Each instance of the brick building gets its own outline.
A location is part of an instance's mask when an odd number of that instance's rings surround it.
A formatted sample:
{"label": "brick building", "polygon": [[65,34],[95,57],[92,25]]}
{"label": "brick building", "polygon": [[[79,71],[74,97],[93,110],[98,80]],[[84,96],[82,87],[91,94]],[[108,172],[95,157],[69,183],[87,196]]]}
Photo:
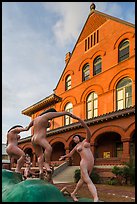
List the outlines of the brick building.
{"label": "brick building", "polygon": [[[115,165],[121,165],[123,161],[127,161],[135,156],[135,29],[133,24],[103,13],[96,10],[94,3],[90,7],[90,11],[86,21],[74,47],[72,53],[68,52],[65,58],[66,65],[62,73],[52,94],[22,111],[23,114],[33,119],[46,109],[53,107],[58,111],[69,111],[83,119],[90,128],[93,135],[90,142],[92,151],[95,158],[95,167],[99,169],[102,176],[109,173],[112,166]],[[62,155],[69,152],[74,146],[72,138],[75,133],[81,134],[84,139],[85,137],[85,129],[76,121],[66,116],[57,118],[51,121],[52,125],[48,131],[47,138],[53,149],[52,156],[52,163],[59,163],[58,158]],[[37,159],[31,141],[31,136],[29,136],[19,141],[19,146],[27,153],[31,156],[33,166],[37,166]],[[80,157],[76,152],[71,159],[71,165],[79,165]],[[31,132],[33,135],[33,127]]]}

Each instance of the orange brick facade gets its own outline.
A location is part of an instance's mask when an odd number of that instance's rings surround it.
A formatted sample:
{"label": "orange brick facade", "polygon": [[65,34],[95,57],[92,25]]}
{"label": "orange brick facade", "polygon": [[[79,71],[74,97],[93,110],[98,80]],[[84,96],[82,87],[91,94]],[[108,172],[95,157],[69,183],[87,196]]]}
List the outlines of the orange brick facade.
{"label": "orange brick facade", "polygon": [[[23,114],[29,116],[33,119],[39,115],[44,110],[54,107],[58,111],[64,111],[67,104],[72,103],[72,113],[86,121],[92,132],[91,145],[91,149],[95,158],[95,166],[99,167],[109,165],[121,165],[123,161],[127,161],[132,157],[134,157],[135,123],[135,34],[134,25],[92,9],[88,17],[72,52],[73,53],[67,53],[66,58],[66,66],[58,82],[53,94],[39,102],[22,111]],[[60,117],[53,120],[51,128],[47,134],[47,138],[53,149],[52,156],[52,163],[59,163],[58,158],[62,155],[69,152],[74,146],[72,138],[75,133],[80,133],[84,139],[85,137],[85,131],[77,121],[73,120],[71,124],[67,125],[64,124],[64,117]],[[119,81],[127,77],[132,81],[132,101],[130,107],[117,110],[117,95],[116,88]],[[97,111],[97,117],[87,118],[87,107],[86,103],[88,95],[93,92],[97,93],[97,100],[98,104]],[[37,166],[37,158],[33,147],[31,143],[31,137],[27,137],[20,140],[19,145],[25,152],[30,154],[32,160],[33,166]],[[119,45],[124,39],[128,39],[129,43],[129,57],[121,62],[118,62],[118,53]],[[102,62],[102,69],[100,73],[96,75],[93,74],[93,66],[94,60],[97,56],[101,56]],[[90,68],[90,75],[88,80],[82,82],[82,72],[83,68],[86,63],[88,63]],[[95,45],[85,50],[85,44],[91,35],[95,36],[94,33],[96,33],[96,40]],[[79,165],[80,157],[76,152],[70,161],[70,165]],[[67,76],[71,76],[71,87],[69,90],[65,90],[65,85]],[[32,135],[33,133],[33,127],[32,129]]]}

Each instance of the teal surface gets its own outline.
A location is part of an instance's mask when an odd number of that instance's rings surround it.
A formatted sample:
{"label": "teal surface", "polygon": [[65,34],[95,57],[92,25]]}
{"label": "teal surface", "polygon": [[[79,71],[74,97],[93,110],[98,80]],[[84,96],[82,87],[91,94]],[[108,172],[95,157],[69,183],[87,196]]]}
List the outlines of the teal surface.
{"label": "teal surface", "polygon": [[67,200],[60,191],[60,190],[53,185],[43,180],[37,179],[39,180],[33,179],[23,181],[21,175],[17,173],[7,170],[2,169],[2,202],[67,202]]}
{"label": "teal surface", "polygon": [[[44,180],[36,179],[32,179],[24,180],[23,182],[22,176],[21,174],[11,171],[4,169],[2,169],[2,202],[73,202],[73,201],[69,196],[67,197],[63,195],[57,187],[51,184]],[[78,198],[79,200],[79,202],[94,202],[90,199],[86,198]]]}

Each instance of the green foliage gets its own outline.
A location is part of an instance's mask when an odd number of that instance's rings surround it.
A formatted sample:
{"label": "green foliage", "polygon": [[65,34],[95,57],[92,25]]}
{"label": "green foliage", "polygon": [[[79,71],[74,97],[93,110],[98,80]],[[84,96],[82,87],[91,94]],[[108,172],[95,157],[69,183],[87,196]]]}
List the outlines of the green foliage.
{"label": "green foliage", "polygon": [[76,184],[78,182],[81,176],[81,174],[80,169],[76,169],[74,173],[74,177]]}
{"label": "green foliage", "polygon": [[90,177],[94,184],[95,183],[100,183],[100,178],[99,174],[96,173],[94,169],[93,170],[90,176]]}
{"label": "green foliage", "polygon": [[116,176],[124,174],[123,173],[123,169],[119,167],[115,166],[112,168],[112,173],[116,175]]}
{"label": "green foliage", "polygon": [[[115,166],[112,168],[112,173],[116,175],[117,180],[119,180],[119,178],[123,178],[124,181],[125,179],[125,184],[129,183],[128,182],[128,180],[130,184],[134,185],[135,183],[135,164],[134,160],[130,160],[129,162],[125,162],[124,165],[124,167],[120,167],[122,168]],[[122,183],[122,182],[123,181],[119,182]]]}
{"label": "green foliage", "polygon": [[[90,176],[90,177],[93,183],[99,183],[100,181],[100,176],[96,173],[94,169],[93,170]],[[76,169],[74,174],[74,178],[76,183],[78,182],[81,176],[81,174],[80,169]]]}
{"label": "green foliage", "polygon": [[110,179],[107,183],[110,185],[116,185],[118,182],[118,180],[114,178]]}
{"label": "green foliage", "polygon": [[130,184],[133,184],[134,186],[135,182],[135,161],[133,160],[128,161],[130,162],[125,162],[125,166],[123,168],[123,177],[128,178],[129,178],[130,182]]}

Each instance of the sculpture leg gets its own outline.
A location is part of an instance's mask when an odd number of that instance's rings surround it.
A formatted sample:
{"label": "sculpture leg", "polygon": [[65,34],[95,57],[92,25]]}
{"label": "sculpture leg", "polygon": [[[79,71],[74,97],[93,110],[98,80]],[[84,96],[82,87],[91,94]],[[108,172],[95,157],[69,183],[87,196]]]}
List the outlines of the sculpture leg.
{"label": "sculpture leg", "polygon": [[98,200],[97,190],[90,177],[90,175],[89,177],[91,170],[89,173],[88,170],[84,167],[82,168],[81,169],[81,174],[84,181],[87,185],[89,190],[91,193],[93,197],[94,201],[94,202],[98,202],[99,198]]}
{"label": "sculpture leg", "polygon": [[82,178],[78,181],[78,182],[75,189],[74,190],[71,194],[70,194],[74,201],[78,201],[78,200],[75,195],[77,191],[81,188],[84,182]]}

